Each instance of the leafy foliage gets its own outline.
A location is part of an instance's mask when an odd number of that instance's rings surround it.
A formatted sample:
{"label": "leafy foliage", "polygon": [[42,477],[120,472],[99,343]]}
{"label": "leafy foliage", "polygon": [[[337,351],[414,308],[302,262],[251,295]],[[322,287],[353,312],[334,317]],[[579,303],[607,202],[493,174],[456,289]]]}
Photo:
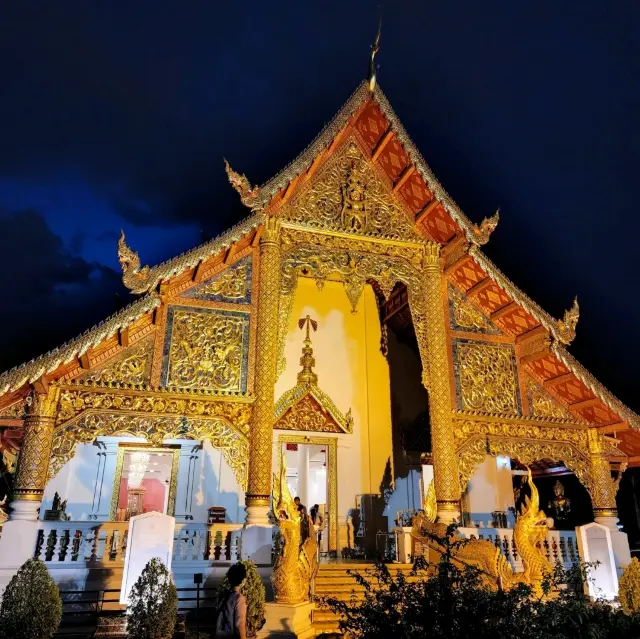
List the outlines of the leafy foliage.
{"label": "leafy foliage", "polygon": [[176,586],[172,583],[170,573],[160,559],[154,558],[148,562],[132,589],[129,598],[127,630],[129,639],[170,639],[173,634],[176,621],[178,601]]}
{"label": "leafy foliage", "polygon": [[[245,567],[247,575],[241,587],[241,593],[246,598],[247,608],[247,637],[255,637],[257,633],[263,626],[265,622],[265,604],[266,598],[265,587],[254,563],[250,561],[239,561]],[[230,589],[230,585],[226,577],[220,587],[221,592],[225,591]]]}
{"label": "leafy foliage", "polygon": [[581,566],[565,573],[559,566],[543,585],[544,596],[537,598],[533,596],[531,588],[522,584],[508,591],[489,589],[477,567],[456,564],[452,559],[455,549],[465,542],[458,537],[450,535],[434,539],[444,549],[436,565],[419,558],[408,578],[399,572],[394,576],[384,563],[362,574],[352,573],[356,582],[364,588],[364,600],[358,601],[354,598],[348,603],[329,597],[323,604],[341,616],[340,629],[355,638],[378,639],[411,639],[455,637],[459,639],[587,639],[640,639],[640,615],[628,615],[604,602],[591,603],[584,595],[582,585],[589,567]]}
{"label": "leafy foliage", "polygon": [[640,563],[635,556],[625,570],[619,581],[619,599],[621,606],[625,613],[630,614],[640,614]]}
{"label": "leafy foliage", "polygon": [[28,559],[9,583],[4,594],[0,611],[0,639],[50,639],[56,631],[60,623],[62,612],[61,598],[57,587],[43,562],[38,559]]}

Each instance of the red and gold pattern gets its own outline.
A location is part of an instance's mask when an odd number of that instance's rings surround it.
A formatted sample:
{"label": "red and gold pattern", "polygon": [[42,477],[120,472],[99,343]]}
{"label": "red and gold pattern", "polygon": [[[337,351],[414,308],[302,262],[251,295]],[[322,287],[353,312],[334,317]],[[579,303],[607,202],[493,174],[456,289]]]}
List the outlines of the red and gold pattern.
{"label": "red and gold pattern", "polygon": [[423,180],[417,172],[414,172],[397,191],[414,214],[418,214],[427,204],[432,199],[432,194],[426,186]]}
{"label": "red and gold pattern", "polygon": [[568,369],[552,355],[548,355],[530,363],[529,366],[543,382],[544,381],[569,373]]}
{"label": "red and gold pattern", "polygon": [[569,405],[595,398],[594,395],[588,390],[584,384],[575,378],[572,378],[567,381],[558,384],[553,387],[555,394],[559,396],[569,404]]}
{"label": "red and gold pattern", "polygon": [[356,123],[356,129],[369,151],[372,152],[378,142],[389,126],[388,122],[375,102],[371,101],[365,108]]}
{"label": "red and gold pattern", "polygon": [[502,329],[507,331],[515,335],[519,335],[535,328],[539,323],[528,313],[520,307],[518,307],[513,310],[503,315],[498,318],[494,318],[494,323]]}
{"label": "red and gold pattern", "polygon": [[398,179],[403,170],[409,163],[409,158],[402,146],[396,139],[392,139],[384,148],[381,152],[377,160],[378,164],[393,183]]}
{"label": "red and gold pattern", "polygon": [[499,287],[495,283],[491,283],[490,285],[484,288],[475,295],[475,299],[481,306],[484,310],[490,314],[500,309],[510,303],[511,301],[505,292]]}
{"label": "red and gold pattern", "polygon": [[418,227],[421,227],[425,233],[436,241],[442,244],[446,244],[457,232],[458,228],[446,211],[442,205],[438,205],[423,218],[420,221]]}
{"label": "red and gold pattern", "polygon": [[465,292],[486,278],[487,276],[486,272],[474,261],[472,257],[469,256],[462,260],[452,273],[451,278],[456,285],[463,291]]}

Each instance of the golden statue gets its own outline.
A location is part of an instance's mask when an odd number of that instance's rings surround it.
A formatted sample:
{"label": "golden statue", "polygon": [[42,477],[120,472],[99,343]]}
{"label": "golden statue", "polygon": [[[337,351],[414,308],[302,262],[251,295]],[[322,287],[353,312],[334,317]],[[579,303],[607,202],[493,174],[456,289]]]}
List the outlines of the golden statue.
{"label": "golden statue", "polygon": [[558,328],[557,333],[558,340],[563,344],[568,345],[572,342],[576,335],[576,328],[579,318],[579,307],[577,297],[576,297],[571,308],[565,312],[562,320],[558,320],[557,324]]}
{"label": "golden statue", "polygon": [[426,495],[424,501],[423,505],[424,515],[427,520],[431,522],[435,522],[437,517],[437,502],[434,483],[434,480],[432,479],[428,487]]}
{"label": "golden statue", "polygon": [[10,518],[4,509],[5,505],[6,507],[7,499],[7,495],[5,495],[5,496],[0,502],[0,524],[2,524]]}
{"label": "golden statue", "polygon": [[124,231],[121,229],[121,235],[118,242],[118,259],[123,271],[123,276],[122,278],[124,285],[134,293],[141,293],[147,290],[150,271],[149,266],[145,266],[141,268],[141,262],[138,253],[129,248],[126,242]]}
{"label": "golden statue", "polygon": [[[273,492],[273,502],[281,537],[281,543],[275,562],[271,578],[276,602],[287,604],[297,604],[309,601],[311,582],[317,571],[317,540],[313,534],[302,540],[302,516],[309,518],[308,514],[302,515],[293,501],[286,480],[286,461],[284,453],[281,453],[281,469],[279,479],[274,473]],[[309,529],[313,530],[312,522]]]}
{"label": "golden statue", "polygon": [[346,183],[342,185],[342,205],[341,224],[345,230],[361,232],[366,231],[367,219],[366,186],[357,169],[354,162]]}
{"label": "golden statue", "polygon": [[571,511],[571,500],[565,496],[565,490],[563,484],[557,479],[553,489],[555,497],[548,503],[548,509],[555,522],[562,524],[567,522]]}
{"label": "golden statue", "polygon": [[[544,512],[539,510],[539,495],[528,470],[528,478],[531,488],[531,499],[527,496],[515,524],[514,535],[517,550],[522,560],[525,572],[514,574],[510,564],[499,548],[489,541],[473,539],[455,551],[453,560],[461,564],[474,566],[480,570],[482,581],[491,588],[501,588],[507,590],[519,583],[531,585],[535,597],[542,595],[542,583],[544,576],[553,571],[539,545],[543,543],[547,533],[546,516]],[[412,520],[412,538],[424,548],[438,553],[443,551],[425,532],[440,537],[446,536],[447,525],[430,521],[425,514],[419,514]]]}
{"label": "golden statue", "polygon": [[494,215],[487,218],[484,218],[479,227],[477,225],[473,228],[476,243],[480,246],[485,244],[488,242],[491,235],[498,225],[499,219],[499,208]]}
{"label": "golden statue", "polygon": [[238,193],[243,204],[253,210],[256,208],[256,201],[259,191],[259,187],[252,187],[246,175],[238,173],[231,167],[226,159],[224,159],[225,167],[229,182]]}

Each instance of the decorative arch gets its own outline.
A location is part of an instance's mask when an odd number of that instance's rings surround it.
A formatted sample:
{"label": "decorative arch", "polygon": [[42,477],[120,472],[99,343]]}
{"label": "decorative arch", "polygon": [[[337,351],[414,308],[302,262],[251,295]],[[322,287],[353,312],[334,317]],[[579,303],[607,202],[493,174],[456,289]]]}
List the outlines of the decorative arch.
{"label": "decorative arch", "polygon": [[591,477],[589,458],[571,443],[542,440],[490,437],[485,438],[473,437],[468,440],[458,449],[460,481],[461,492],[465,490],[475,470],[484,460],[487,454],[493,457],[504,455],[517,459],[525,465],[529,465],[536,461],[547,458],[563,462],[568,469],[572,471],[591,495],[593,488]]}

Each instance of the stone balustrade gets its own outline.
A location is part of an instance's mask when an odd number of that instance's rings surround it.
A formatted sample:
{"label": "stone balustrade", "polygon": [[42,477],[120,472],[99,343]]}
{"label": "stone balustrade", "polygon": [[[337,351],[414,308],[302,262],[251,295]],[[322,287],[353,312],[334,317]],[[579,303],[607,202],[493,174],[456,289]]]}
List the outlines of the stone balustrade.
{"label": "stone balustrade", "polygon": [[[51,568],[75,567],[80,568],[109,568],[123,566],[127,546],[129,522],[41,522],[35,554]],[[239,538],[243,523],[217,523],[213,524],[177,523],[175,529],[172,563],[177,564],[187,564],[193,562],[207,562],[211,565],[235,562],[239,555]]]}

